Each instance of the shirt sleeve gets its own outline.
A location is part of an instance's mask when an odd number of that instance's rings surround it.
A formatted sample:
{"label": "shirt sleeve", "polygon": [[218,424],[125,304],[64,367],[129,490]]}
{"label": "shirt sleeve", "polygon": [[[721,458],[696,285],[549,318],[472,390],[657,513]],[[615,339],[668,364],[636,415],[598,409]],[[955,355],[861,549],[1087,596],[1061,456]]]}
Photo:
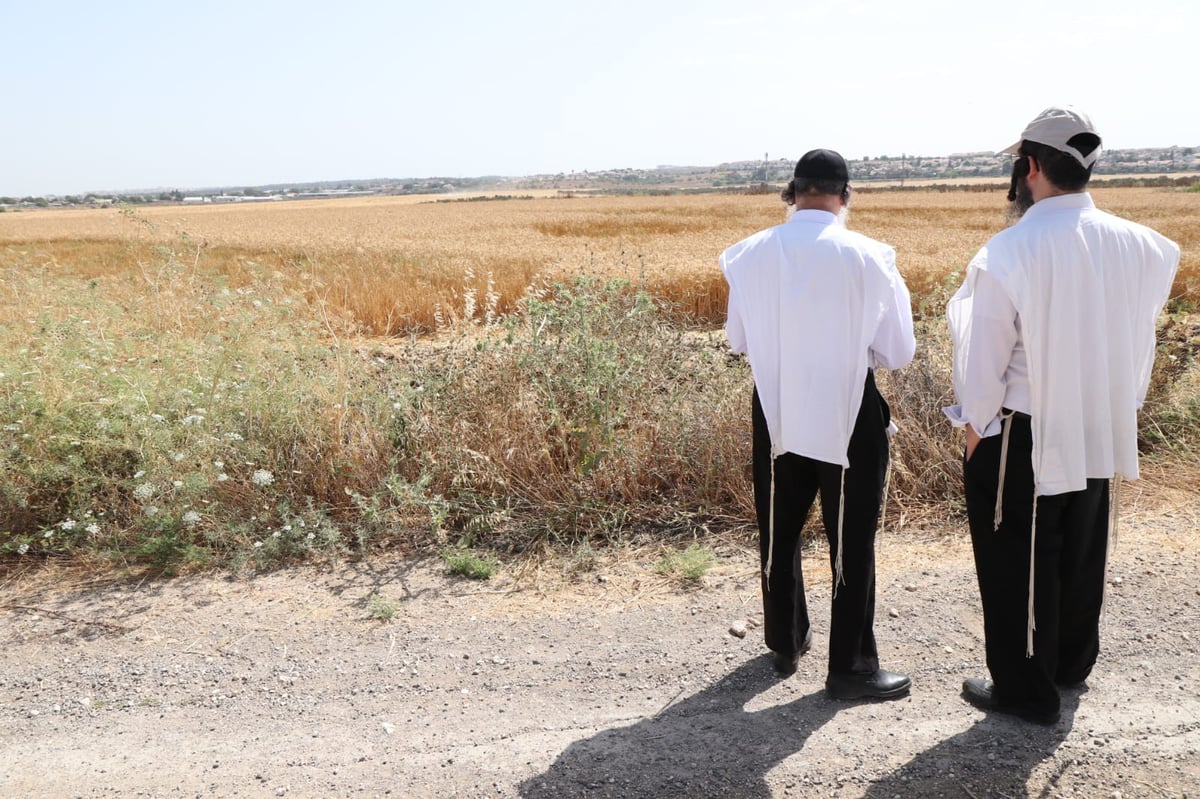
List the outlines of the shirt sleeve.
{"label": "shirt sleeve", "polygon": [[1154,233],[1157,245],[1155,253],[1158,257],[1152,260],[1153,267],[1143,270],[1142,286],[1143,294],[1138,311],[1145,314],[1149,330],[1148,335],[1140,336],[1139,347],[1135,354],[1136,406],[1140,412],[1146,399],[1154,363],[1156,348],[1156,322],[1168,298],[1179,263],[1181,254],[1179,245]]}
{"label": "shirt sleeve", "polygon": [[886,253],[886,272],[891,282],[891,293],[871,347],[872,364],[890,369],[899,369],[910,363],[915,353],[915,340],[911,308],[911,297],[906,285],[895,265],[894,251],[889,248]]}
{"label": "shirt sleeve", "polygon": [[1001,411],[1006,391],[1005,375],[1015,346],[1019,339],[1016,308],[1003,288],[986,270],[980,270],[974,286],[970,333],[966,342],[965,365],[960,389],[961,419],[983,437],[998,432],[999,425],[992,425]]}
{"label": "shirt sleeve", "polygon": [[734,287],[730,280],[724,256],[721,256],[721,263],[722,270],[726,277],[728,288],[727,317],[725,328],[730,348],[735,353],[744,354],[748,351],[745,330],[742,319],[740,307]]}

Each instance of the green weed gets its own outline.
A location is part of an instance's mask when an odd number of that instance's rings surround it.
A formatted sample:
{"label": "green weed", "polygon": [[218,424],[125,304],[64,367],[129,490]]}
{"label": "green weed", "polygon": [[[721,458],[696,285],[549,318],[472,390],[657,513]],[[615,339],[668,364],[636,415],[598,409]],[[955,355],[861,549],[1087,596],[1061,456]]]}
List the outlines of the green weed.
{"label": "green weed", "polygon": [[393,602],[386,599],[377,593],[372,593],[367,600],[367,608],[368,616],[372,619],[385,622],[390,621],[394,618],[398,611],[398,606]]}
{"label": "green weed", "polygon": [[449,574],[475,580],[485,581],[491,578],[499,566],[498,562],[494,559],[466,549],[452,549],[442,552],[442,558]]}
{"label": "green weed", "polygon": [[677,578],[687,582],[697,582],[711,569],[715,562],[715,558],[712,553],[698,544],[693,544],[685,549],[670,551],[656,562],[655,569],[659,573]]}

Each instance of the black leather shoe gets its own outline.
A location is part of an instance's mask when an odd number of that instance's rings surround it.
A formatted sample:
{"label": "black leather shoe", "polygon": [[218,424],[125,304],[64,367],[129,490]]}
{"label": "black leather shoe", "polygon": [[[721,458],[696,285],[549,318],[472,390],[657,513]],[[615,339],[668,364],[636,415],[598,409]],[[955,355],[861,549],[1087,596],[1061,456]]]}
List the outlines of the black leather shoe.
{"label": "black leather shoe", "polygon": [[773,652],[772,663],[775,670],[784,677],[794,674],[797,670],[800,657],[811,649],[812,643],[811,627],[806,634],[799,651],[794,653],[787,653]]}
{"label": "black leather shoe", "polygon": [[994,684],[991,680],[982,678],[969,678],[964,680],[962,692],[964,699],[969,703],[982,710],[1013,715],[1027,721],[1047,726],[1055,724],[1060,720],[1060,711],[1050,711],[1026,705],[1012,704],[998,702],[994,695]]}
{"label": "black leather shoe", "polygon": [[902,697],[908,694],[912,682],[908,675],[890,672],[881,669],[869,674],[829,674],[826,683],[826,690],[830,698],[848,700],[869,698],[878,699],[890,699]]}

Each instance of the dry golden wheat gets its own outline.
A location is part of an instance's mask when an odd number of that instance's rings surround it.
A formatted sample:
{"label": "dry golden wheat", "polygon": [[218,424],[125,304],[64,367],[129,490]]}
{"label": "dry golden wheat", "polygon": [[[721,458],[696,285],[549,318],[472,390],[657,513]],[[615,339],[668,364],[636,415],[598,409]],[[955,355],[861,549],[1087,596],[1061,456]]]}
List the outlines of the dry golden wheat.
{"label": "dry golden wheat", "polygon": [[[532,283],[586,273],[624,277],[640,283],[671,305],[677,318],[706,323],[718,322],[724,314],[725,286],[716,265],[716,255],[733,242],[783,219],[783,205],[772,195],[702,195],[655,197],[587,197],[476,202],[415,202],[410,198],[371,198],[197,207],[153,206],[134,211],[110,209],[24,212],[0,215],[0,253],[46,269],[69,269],[87,278],[124,272],[165,246],[238,284],[246,270],[273,270],[283,282],[367,334],[385,335],[434,329],[438,322],[485,313],[484,295],[492,294],[491,311],[502,313],[518,302]],[[1004,193],[994,188],[976,191],[871,191],[856,195],[850,226],[893,245],[917,304],[953,281],[974,252],[1003,225]],[[1098,187],[1093,192],[1099,206],[1156,228],[1182,245],[1185,254],[1175,294],[1193,304],[1200,302],[1200,194],[1178,190]]]}

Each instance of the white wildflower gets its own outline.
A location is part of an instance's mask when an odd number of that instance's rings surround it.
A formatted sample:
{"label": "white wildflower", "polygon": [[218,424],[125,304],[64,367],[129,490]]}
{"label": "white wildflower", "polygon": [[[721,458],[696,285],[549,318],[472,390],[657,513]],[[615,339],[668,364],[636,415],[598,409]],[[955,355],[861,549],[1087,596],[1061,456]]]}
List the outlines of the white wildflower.
{"label": "white wildflower", "polygon": [[218,482],[223,482],[229,480],[229,476],[224,472],[218,474],[216,478]]}
{"label": "white wildflower", "polygon": [[312,542],[315,538],[315,533],[311,532],[309,532],[306,537],[306,541]]}
{"label": "white wildflower", "polygon": [[152,413],[150,417],[152,419],[155,421],[161,422],[165,421],[165,417],[157,413]]}
{"label": "white wildflower", "polygon": [[16,424],[8,424],[4,425],[3,429],[8,432],[20,432],[20,424],[18,423]]}
{"label": "white wildflower", "polygon": [[143,511],[145,515],[152,517],[158,514],[159,508],[156,506],[151,505],[146,507]]}
{"label": "white wildflower", "polygon": [[281,528],[285,531],[290,531],[293,529],[291,524],[286,524]]}
{"label": "white wildflower", "polygon": [[17,551],[19,555],[23,555],[27,553],[29,549],[29,544],[23,543],[18,546]]}
{"label": "white wildflower", "polygon": [[244,441],[243,437],[237,432],[230,432],[225,434],[225,438],[230,441]]}
{"label": "white wildflower", "polygon": [[59,523],[60,528],[66,531],[72,530],[76,525],[76,521],[72,519],[68,518]]}
{"label": "white wildflower", "polygon": [[214,468],[215,466],[218,470],[223,469],[225,465],[223,461],[218,460],[213,462]]}
{"label": "white wildflower", "polygon": [[90,523],[85,528],[86,532],[93,536],[98,535],[101,529],[97,523]]}
{"label": "white wildflower", "polygon": [[135,479],[139,479],[145,475],[147,473],[143,470],[140,470],[135,473],[134,478]]}
{"label": "white wildflower", "polygon": [[180,421],[183,426],[193,426],[201,424],[205,418],[204,416],[197,414],[193,414],[185,417]]}
{"label": "white wildflower", "polygon": [[251,480],[254,485],[262,487],[268,486],[274,482],[274,476],[270,471],[263,469],[259,469],[254,471],[251,476]]}
{"label": "white wildflower", "polygon": [[195,526],[201,520],[201,516],[196,510],[189,510],[182,515],[182,522],[189,527]]}
{"label": "white wildflower", "polygon": [[153,496],[155,492],[155,488],[153,484],[149,483],[141,483],[135,487],[132,493],[135,500],[142,501],[147,500]]}
{"label": "white wildflower", "polygon": [[184,482],[180,480],[177,480],[173,481],[173,486],[177,488],[183,487],[184,483]]}
{"label": "white wildflower", "polygon": [[259,548],[263,546],[263,542],[259,541],[257,541],[253,543],[254,548]]}
{"label": "white wildflower", "polygon": [[277,530],[272,534],[273,539],[274,538],[279,539],[281,536],[281,531]]}
{"label": "white wildflower", "polygon": [[50,538],[53,534],[53,529],[51,528],[52,529],[48,529],[43,532],[43,538]]}

